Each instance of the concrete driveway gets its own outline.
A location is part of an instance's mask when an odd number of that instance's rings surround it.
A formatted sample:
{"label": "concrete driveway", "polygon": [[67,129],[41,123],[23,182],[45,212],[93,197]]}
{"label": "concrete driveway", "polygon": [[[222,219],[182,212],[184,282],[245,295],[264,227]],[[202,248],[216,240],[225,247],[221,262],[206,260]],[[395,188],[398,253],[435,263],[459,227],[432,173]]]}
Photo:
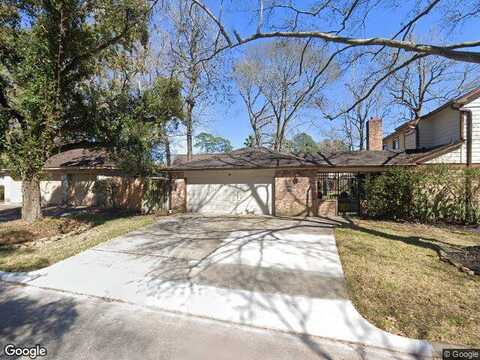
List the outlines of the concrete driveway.
{"label": "concrete driveway", "polygon": [[427,342],[404,338],[381,331],[362,318],[348,298],[341,264],[338,254],[331,224],[317,219],[296,220],[265,217],[209,217],[185,215],[165,218],[154,225],[110,241],[45,269],[23,274],[3,274],[1,279],[80,294],[89,295],[234,323],[356,343],[412,354],[431,355],[431,345]]}

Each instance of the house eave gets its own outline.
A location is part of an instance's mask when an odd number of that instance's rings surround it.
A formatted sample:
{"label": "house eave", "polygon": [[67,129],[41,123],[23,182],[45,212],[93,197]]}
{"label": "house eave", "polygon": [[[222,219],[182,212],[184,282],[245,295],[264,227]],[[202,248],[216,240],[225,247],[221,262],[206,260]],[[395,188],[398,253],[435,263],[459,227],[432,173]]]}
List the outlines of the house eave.
{"label": "house eave", "polygon": [[194,168],[175,168],[163,169],[164,172],[169,173],[191,172],[212,171],[221,171],[262,170],[289,171],[305,171],[309,170],[316,171],[347,172],[363,172],[382,171],[386,168],[389,168],[397,166],[411,166],[416,164],[384,164],[382,165],[336,165],[314,166],[298,166],[258,167],[216,167]]}

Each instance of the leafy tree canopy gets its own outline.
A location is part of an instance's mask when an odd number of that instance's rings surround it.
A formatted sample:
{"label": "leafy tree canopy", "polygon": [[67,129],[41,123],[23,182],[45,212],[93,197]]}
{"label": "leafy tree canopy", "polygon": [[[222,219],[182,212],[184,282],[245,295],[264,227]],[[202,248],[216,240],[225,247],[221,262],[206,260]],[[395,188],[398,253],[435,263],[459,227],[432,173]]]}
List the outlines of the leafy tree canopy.
{"label": "leafy tree canopy", "polygon": [[244,146],[248,148],[254,148],[256,144],[255,137],[255,136],[251,134],[244,140]]}
{"label": "leafy tree canopy", "polygon": [[9,167],[13,174],[23,180],[24,198],[22,215],[25,220],[31,222],[41,217],[39,180],[44,163],[54,152],[68,149],[64,145],[83,147],[87,143],[104,139],[95,131],[102,127],[97,125],[97,92],[91,90],[101,77],[110,75],[107,69],[112,65],[122,61],[124,55],[146,41],[149,8],[147,0],[53,0],[49,1],[27,0],[3,0],[0,4],[0,129]]}
{"label": "leafy tree canopy", "polygon": [[318,151],[318,147],[314,139],[308,134],[304,132],[303,132],[294,136],[292,140],[293,151],[296,153],[314,153]]}
{"label": "leafy tree canopy", "polygon": [[195,147],[199,148],[202,153],[217,153],[230,152],[233,148],[229,140],[219,136],[215,136],[206,132],[202,132],[195,137]]}
{"label": "leafy tree canopy", "polygon": [[181,86],[178,80],[158,77],[149,88],[134,95],[130,94],[126,95],[131,105],[130,111],[125,108],[116,109],[110,116],[124,116],[123,122],[118,135],[114,141],[115,145],[113,149],[115,157],[124,171],[137,175],[142,174],[147,174],[152,171],[156,160],[155,156],[156,150],[162,142],[165,135],[165,125],[170,122],[178,125],[183,116],[182,107]]}
{"label": "leafy tree canopy", "polygon": [[138,41],[145,39],[148,8],[145,0],[122,0],[114,2],[106,0],[90,0],[26,1],[4,0],[0,6],[0,108],[2,119],[7,119],[9,124],[3,132],[11,169],[23,179],[37,177],[47,158],[62,144],[92,138],[94,128],[86,99],[92,79],[121,52],[133,48]]}

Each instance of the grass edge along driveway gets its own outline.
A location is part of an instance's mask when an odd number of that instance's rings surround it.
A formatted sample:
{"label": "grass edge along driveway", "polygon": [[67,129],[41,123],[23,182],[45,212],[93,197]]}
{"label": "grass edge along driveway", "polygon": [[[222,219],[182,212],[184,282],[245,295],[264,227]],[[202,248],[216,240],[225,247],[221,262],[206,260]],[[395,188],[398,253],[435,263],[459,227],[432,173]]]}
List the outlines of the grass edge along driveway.
{"label": "grass edge along driveway", "polygon": [[444,343],[474,346],[480,346],[480,276],[474,276],[463,273],[453,266],[440,260],[436,250],[440,246],[447,247],[480,245],[480,234],[459,229],[393,222],[353,219],[350,223],[336,229],[335,233],[338,247],[347,282],[348,292],[355,306],[363,316],[378,327],[395,334]]}
{"label": "grass edge along driveway", "polygon": [[30,247],[14,248],[5,247],[0,249],[0,270],[9,272],[22,271],[30,271],[45,267],[72,256],[92,247],[116,237],[145,226],[152,224],[154,221],[154,215],[126,215],[120,217],[108,219],[88,230],[80,234],[66,237],[56,241],[48,242]]}

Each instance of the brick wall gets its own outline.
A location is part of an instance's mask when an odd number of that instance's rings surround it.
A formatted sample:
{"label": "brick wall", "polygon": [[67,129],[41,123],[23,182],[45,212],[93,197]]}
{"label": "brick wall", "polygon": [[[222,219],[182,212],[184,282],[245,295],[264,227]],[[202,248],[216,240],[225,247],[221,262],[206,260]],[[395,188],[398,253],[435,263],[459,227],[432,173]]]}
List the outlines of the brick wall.
{"label": "brick wall", "polygon": [[186,212],[186,180],[183,173],[173,173],[171,178],[170,209],[175,213],[182,213]]}
{"label": "brick wall", "polygon": [[382,119],[378,118],[371,118],[367,123],[367,150],[376,151],[383,150],[383,124]]}
{"label": "brick wall", "polygon": [[319,201],[318,208],[318,215],[321,217],[332,217],[336,216],[338,211],[337,208],[337,200],[321,200],[323,201]]}
{"label": "brick wall", "polygon": [[316,177],[315,173],[309,172],[280,171],[276,173],[275,180],[275,216],[313,216],[317,214],[316,185]]}
{"label": "brick wall", "polygon": [[145,181],[143,178],[125,177],[115,177],[114,180],[117,184],[115,198],[115,204],[119,207],[124,209],[135,210],[139,211],[142,210],[142,203],[144,195]]}

